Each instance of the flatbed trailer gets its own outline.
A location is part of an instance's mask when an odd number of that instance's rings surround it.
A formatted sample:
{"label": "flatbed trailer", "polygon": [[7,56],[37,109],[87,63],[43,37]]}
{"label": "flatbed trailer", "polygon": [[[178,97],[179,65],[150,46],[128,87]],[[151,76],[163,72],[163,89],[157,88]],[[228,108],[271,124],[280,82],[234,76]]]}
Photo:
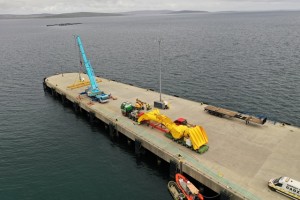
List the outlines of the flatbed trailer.
{"label": "flatbed trailer", "polygon": [[236,118],[247,121],[246,122],[246,124],[250,123],[250,122],[258,124],[262,124],[263,126],[267,120],[267,118],[260,118],[253,116],[248,115],[222,108],[213,106],[211,105],[209,105],[204,108],[205,112],[206,111],[210,114],[220,117],[225,117]]}

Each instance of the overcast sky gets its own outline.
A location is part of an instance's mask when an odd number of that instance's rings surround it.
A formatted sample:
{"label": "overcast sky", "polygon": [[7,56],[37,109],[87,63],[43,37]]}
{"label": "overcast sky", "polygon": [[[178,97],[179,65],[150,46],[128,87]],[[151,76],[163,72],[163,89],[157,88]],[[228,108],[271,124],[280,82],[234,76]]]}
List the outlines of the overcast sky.
{"label": "overcast sky", "polygon": [[119,12],[139,10],[193,10],[216,11],[251,11],[274,10],[300,10],[300,0],[0,0],[0,14],[27,14],[50,13],[86,12]]}

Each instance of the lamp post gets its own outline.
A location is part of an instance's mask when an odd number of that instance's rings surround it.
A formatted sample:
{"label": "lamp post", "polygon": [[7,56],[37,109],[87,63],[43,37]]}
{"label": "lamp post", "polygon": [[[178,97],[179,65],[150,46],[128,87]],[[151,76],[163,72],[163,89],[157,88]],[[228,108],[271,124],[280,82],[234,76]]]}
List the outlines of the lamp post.
{"label": "lamp post", "polygon": [[162,40],[160,39],[158,40],[159,46],[159,62],[160,72],[159,79],[160,81],[159,82],[160,96],[160,102],[162,102],[161,93],[161,66],[160,51],[160,45]]}
{"label": "lamp post", "polygon": [[160,50],[160,46],[162,41],[162,39],[160,39],[158,40],[159,48],[159,88],[160,96],[159,101],[154,101],[154,107],[157,108],[162,109],[166,109],[169,107],[166,104],[166,102],[163,102],[162,99],[162,91],[161,93],[162,87],[161,89],[162,82],[161,77],[162,79],[162,68],[160,54],[161,54]]}

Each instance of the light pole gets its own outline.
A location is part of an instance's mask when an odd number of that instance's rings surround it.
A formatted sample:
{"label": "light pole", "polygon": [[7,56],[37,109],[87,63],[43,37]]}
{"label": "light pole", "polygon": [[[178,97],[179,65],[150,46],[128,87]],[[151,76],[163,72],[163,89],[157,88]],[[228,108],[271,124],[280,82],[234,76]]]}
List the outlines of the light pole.
{"label": "light pole", "polygon": [[160,53],[161,55],[160,47],[162,40],[163,39],[158,39],[159,48],[159,88],[160,96],[159,101],[154,101],[154,107],[161,109],[167,109],[168,107],[165,102],[162,101],[162,91],[161,93],[162,87],[161,88],[162,83],[162,67],[161,60],[160,56],[161,57]]}
{"label": "light pole", "polygon": [[159,61],[160,73],[159,78],[160,82],[159,82],[160,96],[160,102],[162,102],[161,93],[161,66],[160,51],[160,45],[162,40],[160,39],[158,40],[159,46]]}

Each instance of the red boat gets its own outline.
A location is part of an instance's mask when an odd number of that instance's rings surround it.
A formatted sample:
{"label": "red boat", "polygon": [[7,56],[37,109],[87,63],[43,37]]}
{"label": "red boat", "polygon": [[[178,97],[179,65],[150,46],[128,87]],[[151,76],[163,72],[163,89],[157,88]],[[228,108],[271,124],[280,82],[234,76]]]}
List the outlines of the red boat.
{"label": "red boat", "polygon": [[186,197],[189,200],[204,200],[203,196],[200,194],[198,189],[185,177],[181,174],[177,173],[176,176],[176,182],[182,192]]}

